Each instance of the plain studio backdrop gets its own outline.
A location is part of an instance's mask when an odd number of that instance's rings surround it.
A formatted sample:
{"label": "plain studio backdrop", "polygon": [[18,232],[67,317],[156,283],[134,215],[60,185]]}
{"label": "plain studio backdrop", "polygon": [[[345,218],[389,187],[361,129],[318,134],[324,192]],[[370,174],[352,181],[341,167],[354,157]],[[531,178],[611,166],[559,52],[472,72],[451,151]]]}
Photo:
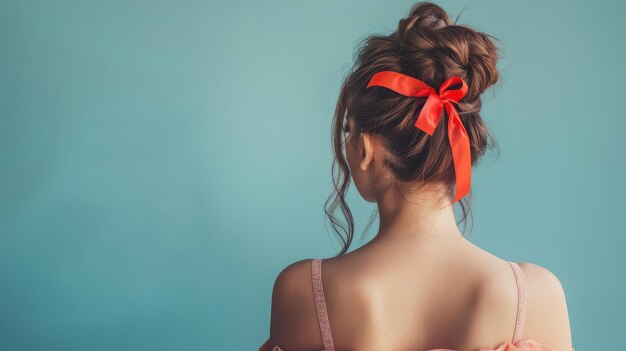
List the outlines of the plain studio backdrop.
{"label": "plain studio backdrop", "polygon": [[[340,247],[324,217],[323,204],[331,190],[330,125],[340,83],[351,64],[357,42],[369,34],[390,34],[414,1],[164,1],[13,1],[0,2],[0,350],[255,350],[268,337],[272,283],[281,269],[298,259],[333,256]],[[473,173],[473,230],[468,239],[504,259],[544,265],[561,279],[569,306],[573,344],[577,350],[619,349],[625,324],[624,221],[626,191],[624,90],[626,53],[623,40],[626,9],[624,1],[437,1],[454,19],[467,4],[458,22],[473,26],[502,40],[506,55],[499,64],[502,82],[484,95],[483,116],[502,149],[499,157],[489,152]],[[363,201],[351,185],[349,202],[357,220],[354,249],[366,242],[358,240],[375,205]]]}

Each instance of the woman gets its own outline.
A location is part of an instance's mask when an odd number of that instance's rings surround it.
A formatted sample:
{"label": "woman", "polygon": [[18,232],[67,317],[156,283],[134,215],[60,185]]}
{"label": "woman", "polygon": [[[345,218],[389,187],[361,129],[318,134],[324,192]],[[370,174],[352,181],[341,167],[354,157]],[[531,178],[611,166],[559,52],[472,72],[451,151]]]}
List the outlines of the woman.
{"label": "woman", "polygon": [[[499,350],[573,350],[565,294],[558,278],[544,267],[531,263],[517,263],[504,260],[476,246],[464,238],[457,227],[452,204],[459,201],[466,219],[465,195],[469,192],[471,169],[487,149],[496,145],[480,115],[481,94],[498,81],[498,50],[490,36],[469,27],[453,24],[443,9],[432,3],[420,2],[413,7],[408,17],[400,20],[398,30],[388,36],[373,36],[364,41],[353,69],[342,85],[334,121],[334,149],[340,177],[334,178],[336,193],[327,204],[327,213],[344,246],[337,256],[329,259],[306,259],[291,264],[278,275],[273,290],[270,335],[259,351],[336,350]],[[351,177],[364,200],[377,203],[380,226],[376,236],[361,248],[347,254],[353,235],[354,225],[344,197]],[[339,207],[347,220],[347,225],[341,224],[333,214]]]}

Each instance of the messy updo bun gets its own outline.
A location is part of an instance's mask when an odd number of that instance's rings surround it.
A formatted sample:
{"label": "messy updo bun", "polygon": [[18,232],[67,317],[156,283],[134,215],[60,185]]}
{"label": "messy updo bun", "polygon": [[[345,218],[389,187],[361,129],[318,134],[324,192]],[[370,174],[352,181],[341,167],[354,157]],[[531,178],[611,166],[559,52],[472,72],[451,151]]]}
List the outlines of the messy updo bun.
{"label": "messy updo bun", "polygon": [[[389,47],[388,55],[398,54],[400,68],[405,70],[404,74],[415,74],[417,78],[438,87],[439,80],[456,75],[461,76],[468,85],[469,89],[462,103],[461,110],[480,110],[480,106],[470,106],[474,103],[480,104],[479,95],[497,82],[499,75],[496,65],[498,58],[498,48],[487,34],[477,31],[468,26],[464,26],[452,24],[448,16],[442,8],[437,5],[430,3],[420,2],[413,7],[409,16],[400,20],[398,30],[385,39],[396,43],[396,48]],[[372,57],[367,57],[374,53],[371,46],[377,46],[380,42],[372,36],[371,42],[366,44],[363,51],[359,56],[365,66]]]}
{"label": "messy updo bun", "polygon": [[[453,199],[455,179],[452,155],[446,128],[437,127],[432,137],[413,125],[426,98],[408,97],[382,87],[365,88],[374,73],[387,70],[399,72],[420,79],[437,90],[444,81],[453,76],[460,76],[468,85],[467,94],[455,105],[470,140],[472,166],[490,148],[498,148],[496,143],[480,115],[481,105],[481,94],[498,82],[499,74],[496,66],[500,53],[491,37],[468,26],[452,23],[446,12],[438,5],[428,2],[418,2],[411,8],[409,16],[400,20],[397,30],[388,35],[372,35],[363,40],[358,50],[355,63],[342,84],[335,112],[333,126],[333,145],[335,157],[332,168],[334,188],[324,207],[331,224],[341,240],[343,247],[338,256],[346,253],[352,241],[355,222],[344,198],[351,179],[350,170],[344,155],[344,144],[359,141],[359,133],[375,134],[392,156],[384,162],[391,176],[381,176],[376,183],[382,187],[392,187],[404,195],[416,190],[414,183],[441,183],[447,186],[449,199]],[[471,190],[468,197],[459,201],[463,212],[462,222],[466,220],[471,199]],[[355,130],[351,131],[349,140],[344,137],[343,128],[348,118],[354,120]],[[348,224],[341,223],[333,213],[340,208]],[[444,112],[439,124],[447,126],[449,116]],[[370,227],[377,213],[375,212],[366,228]]]}

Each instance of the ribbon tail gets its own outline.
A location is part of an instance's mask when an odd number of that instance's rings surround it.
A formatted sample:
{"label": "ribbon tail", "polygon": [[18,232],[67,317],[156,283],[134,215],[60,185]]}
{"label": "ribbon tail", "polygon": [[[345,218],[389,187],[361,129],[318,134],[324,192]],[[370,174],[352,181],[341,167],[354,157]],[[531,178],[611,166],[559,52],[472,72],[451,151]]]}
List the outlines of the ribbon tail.
{"label": "ribbon tail", "polygon": [[423,106],[418,117],[415,122],[415,127],[419,128],[428,134],[432,136],[440,120],[443,106],[441,101],[439,97],[432,92],[428,97]]}
{"label": "ribbon tail", "polygon": [[450,103],[446,103],[445,106],[449,117],[448,130],[448,136],[452,152],[455,171],[456,183],[456,193],[453,204],[463,198],[469,192],[471,184],[471,152],[469,138],[466,130],[454,106]]}

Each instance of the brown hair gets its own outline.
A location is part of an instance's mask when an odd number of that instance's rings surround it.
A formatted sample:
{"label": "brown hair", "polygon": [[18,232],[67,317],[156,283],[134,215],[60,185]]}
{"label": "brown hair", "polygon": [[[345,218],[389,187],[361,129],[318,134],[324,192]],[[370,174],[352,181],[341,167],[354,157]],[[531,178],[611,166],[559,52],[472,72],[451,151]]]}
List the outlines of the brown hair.
{"label": "brown hair", "polygon": [[[464,98],[456,104],[457,110],[470,139],[472,166],[490,148],[498,150],[498,146],[479,114],[482,104],[480,95],[498,81],[499,75],[496,64],[501,52],[488,35],[472,28],[451,22],[446,12],[438,5],[428,2],[418,2],[411,8],[409,16],[400,20],[398,30],[388,35],[372,35],[362,41],[358,50],[355,63],[342,84],[334,115],[332,130],[332,140],[335,157],[332,166],[332,173],[334,188],[324,205],[325,212],[343,246],[337,256],[345,255],[353,239],[354,221],[345,198],[351,179],[349,166],[344,155],[344,144],[351,142],[344,137],[343,127],[349,116],[357,127],[350,134],[350,140],[357,140],[360,132],[375,135],[391,153],[392,157],[383,161],[392,175],[392,179],[376,179],[381,185],[394,187],[402,195],[410,193],[412,182],[441,183],[447,186],[450,201],[454,194],[455,175],[451,151],[446,128],[437,127],[432,137],[413,125],[426,98],[407,97],[382,87],[365,88],[374,73],[385,70],[395,71],[420,79],[437,90],[442,83],[451,76],[460,76],[468,85],[468,90]],[[471,202],[471,190],[469,196],[459,201],[464,217],[457,224],[466,220]],[[333,214],[339,207],[347,223],[343,223]],[[447,126],[448,118],[445,112],[438,124]],[[377,214],[377,209],[372,216],[363,234],[367,232]]]}

